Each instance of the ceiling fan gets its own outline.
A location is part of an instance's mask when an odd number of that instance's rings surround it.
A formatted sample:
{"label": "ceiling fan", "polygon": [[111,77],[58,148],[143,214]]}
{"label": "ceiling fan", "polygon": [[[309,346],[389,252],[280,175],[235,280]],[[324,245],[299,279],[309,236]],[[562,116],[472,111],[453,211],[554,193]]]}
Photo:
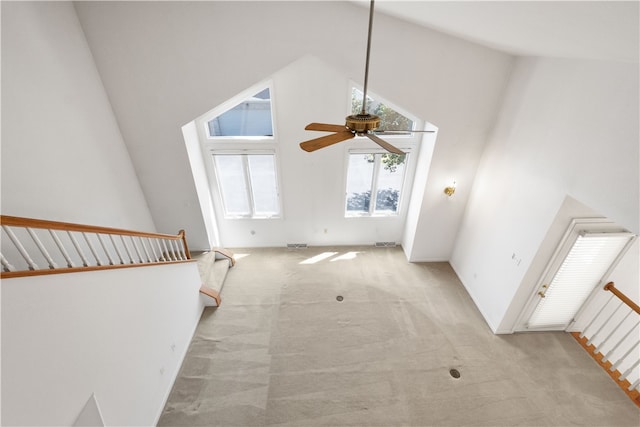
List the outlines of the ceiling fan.
{"label": "ceiling fan", "polygon": [[434,132],[432,131],[400,130],[384,130],[378,129],[380,122],[380,117],[367,112],[367,95],[369,64],[372,30],[374,7],[374,0],[371,0],[370,6],[365,68],[364,84],[362,108],[359,114],[354,114],[347,116],[345,125],[341,125],[318,123],[311,123],[306,126],[305,130],[333,132],[333,134],[317,138],[300,143],[300,147],[305,151],[310,152],[359,136],[365,136],[386,150],[392,153],[401,155],[406,153],[380,138],[376,134],[405,134],[417,132]]}

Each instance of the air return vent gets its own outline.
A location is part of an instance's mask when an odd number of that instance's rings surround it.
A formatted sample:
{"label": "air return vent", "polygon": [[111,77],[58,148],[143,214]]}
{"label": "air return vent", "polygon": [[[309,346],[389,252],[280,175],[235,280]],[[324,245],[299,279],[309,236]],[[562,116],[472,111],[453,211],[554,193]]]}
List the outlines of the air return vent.
{"label": "air return vent", "polygon": [[394,247],[397,245],[396,242],[375,242],[374,246],[377,247]]}
{"label": "air return vent", "polygon": [[303,249],[308,247],[309,246],[305,243],[288,243],[287,246],[288,249]]}

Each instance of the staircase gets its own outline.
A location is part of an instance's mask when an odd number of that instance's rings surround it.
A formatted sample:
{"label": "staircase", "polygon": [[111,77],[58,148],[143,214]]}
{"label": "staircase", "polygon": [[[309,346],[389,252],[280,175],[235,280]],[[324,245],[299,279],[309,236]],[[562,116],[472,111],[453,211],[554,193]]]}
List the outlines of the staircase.
{"label": "staircase", "polygon": [[[76,418],[78,425],[103,425],[102,419],[113,425],[155,425],[181,365],[203,310],[203,303],[199,291],[203,281],[199,273],[197,260],[192,259],[184,233],[165,234],[0,215],[0,258],[2,286],[2,425],[68,425]],[[39,401],[37,410],[29,410],[35,401]],[[219,264],[213,254],[215,270]]]}
{"label": "staircase", "polygon": [[605,359],[605,355],[598,351],[595,345],[589,343],[588,337],[580,337],[580,333],[576,332],[571,332],[571,334],[578,342],[592,357],[607,373],[612,379],[627,395],[639,408],[640,406],[640,393],[637,389],[633,388],[630,382],[626,379],[624,374],[617,370],[613,363]]}
{"label": "staircase", "polygon": [[3,236],[0,254],[1,268],[0,277],[4,279],[20,277],[147,266],[163,264],[184,263],[196,261],[202,281],[200,290],[205,306],[219,306],[221,301],[219,295],[228,271],[236,262],[231,251],[221,248],[214,248],[209,251],[191,255],[183,230],[176,235],[159,234],[111,228],[1,215],[0,220]]}
{"label": "staircase", "polygon": [[235,265],[235,261],[233,253],[227,249],[215,248],[210,251],[199,253],[192,253],[192,259],[197,260],[198,267],[202,281],[202,285],[200,289],[200,293],[206,306],[219,306],[221,302],[220,294],[229,269]]}
{"label": "staircase", "polygon": [[589,323],[581,332],[571,332],[571,334],[590,355],[607,373],[635,404],[640,408],[640,336],[637,329],[640,325],[640,306],[616,288],[613,282],[609,282],[602,289],[602,293],[611,292],[610,296],[604,303],[600,302],[598,310]]}

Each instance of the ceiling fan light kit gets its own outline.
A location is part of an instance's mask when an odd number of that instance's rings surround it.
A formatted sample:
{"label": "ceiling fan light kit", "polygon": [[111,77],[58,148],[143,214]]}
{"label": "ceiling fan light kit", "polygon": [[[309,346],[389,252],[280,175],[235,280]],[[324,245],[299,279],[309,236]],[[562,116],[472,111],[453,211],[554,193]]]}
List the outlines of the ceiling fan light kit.
{"label": "ceiling fan light kit", "polygon": [[363,92],[362,110],[360,114],[350,115],[346,117],[345,126],[332,124],[316,123],[312,123],[306,126],[304,130],[335,132],[334,134],[317,138],[300,143],[300,147],[305,151],[310,152],[359,136],[363,136],[368,138],[390,153],[401,155],[406,153],[377,136],[376,133],[401,134],[408,134],[416,132],[434,132],[432,131],[415,131],[412,129],[397,131],[387,131],[379,129],[381,120],[379,116],[367,113],[367,93],[369,64],[373,18],[374,6],[374,0],[371,0],[370,6],[364,81]]}

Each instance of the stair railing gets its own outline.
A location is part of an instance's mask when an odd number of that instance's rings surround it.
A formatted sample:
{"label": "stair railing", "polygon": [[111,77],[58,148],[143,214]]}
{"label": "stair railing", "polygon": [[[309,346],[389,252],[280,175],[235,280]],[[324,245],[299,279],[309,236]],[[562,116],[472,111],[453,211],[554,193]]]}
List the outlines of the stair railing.
{"label": "stair railing", "polygon": [[192,261],[183,229],[176,235],[143,232],[112,228],[1,215],[0,220],[2,231],[2,248],[0,255],[1,268],[0,279],[50,274],[176,263]]}
{"label": "stair railing", "polygon": [[[571,333],[587,351],[607,372],[634,402],[640,407],[640,307],[623,293],[615,287],[614,282],[609,282],[604,286],[603,291],[608,291],[612,294],[582,331]],[[621,374],[620,370],[624,370]]]}

